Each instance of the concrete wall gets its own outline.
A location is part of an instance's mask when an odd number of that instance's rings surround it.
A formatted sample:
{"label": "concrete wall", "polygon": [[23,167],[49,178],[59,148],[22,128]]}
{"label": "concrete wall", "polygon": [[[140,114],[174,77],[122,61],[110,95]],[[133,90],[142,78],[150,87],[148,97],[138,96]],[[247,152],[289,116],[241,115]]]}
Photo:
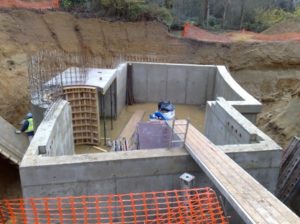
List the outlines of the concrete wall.
{"label": "concrete wall", "polygon": [[[29,159],[34,159],[30,157],[35,157],[35,155],[42,154],[46,156],[74,155],[74,145],[73,136],[72,119],[71,108],[68,102],[63,100],[60,100],[53,105],[48,113],[38,128],[34,137],[30,144],[24,157],[25,161]],[[24,162],[24,158],[21,164]]]}
{"label": "concrete wall", "polygon": [[[36,161],[27,159],[21,164],[20,171],[23,195],[25,197],[40,197],[47,196],[51,197],[71,195],[115,194],[121,193],[153,191],[180,189],[179,177],[183,172],[188,172],[196,176],[196,187],[210,187],[215,188],[212,183],[184,149],[155,149],[153,150],[141,150],[126,152],[101,153],[85,155],[64,156],[54,157],[39,157]],[[278,152],[269,150],[263,154],[259,151],[254,150],[250,152],[227,151],[228,155],[239,164],[268,189],[274,191],[276,184],[275,171],[280,163],[280,159],[276,159]],[[234,212],[227,203],[228,210],[228,214],[238,219]]]}
{"label": "concrete wall", "polygon": [[207,103],[205,117],[205,128],[204,130],[205,136],[209,138],[213,143],[217,145],[238,144],[248,144],[258,142],[261,140],[257,134],[258,129],[249,121],[226,101],[222,98],[218,98],[217,101],[211,101]]}
{"label": "concrete wall", "polygon": [[[36,161],[28,159],[22,162],[20,170],[23,194],[24,197],[55,196],[93,194],[124,193],[133,192],[156,191],[160,190],[177,189],[180,187],[178,177],[184,172],[190,172],[198,177],[197,187],[212,186],[210,181],[190,156],[184,149],[154,149],[152,150],[139,150],[127,152],[120,152],[89,154],[69,156],[49,157],[41,157]],[[277,151],[268,150],[264,153],[255,150],[246,152],[231,151],[227,150],[227,154],[267,188],[272,191],[276,184],[276,179],[273,179],[274,175],[274,168],[278,168],[280,161],[277,156],[279,155]]]}
{"label": "concrete wall", "polygon": [[[270,182],[277,183],[281,158],[281,147],[261,131],[227,102],[222,98],[218,98],[217,101],[208,102],[205,115],[205,126],[204,135],[208,138],[222,150],[227,153],[239,164],[244,164],[243,168],[245,168],[252,176],[253,169],[259,169],[260,171],[253,175],[255,178],[265,186]],[[267,186],[269,190],[275,193],[276,183],[271,186]],[[263,162],[266,165],[260,166]],[[257,161],[261,161],[258,164]]]}
{"label": "concrete wall", "polygon": [[193,104],[200,105],[206,104],[207,101],[214,100],[218,97],[223,97],[233,106],[254,124],[256,121],[256,116],[261,110],[262,106],[256,99],[249,94],[232,78],[230,74],[224,66],[189,65],[184,64],[150,63],[133,63],[132,76],[133,74],[133,93],[136,102],[158,102],[162,100],[169,100],[174,103],[181,104]]}
{"label": "concrete wall", "polygon": [[217,66],[216,79],[214,85],[214,100],[218,98],[218,97],[222,97],[226,100],[236,109],[255,125],[256,122],[256,117],[259,112],[261,112],[262,106],[260,102],[258,101],[241,87],[232,77],[228,71],[225,66]]}
{"label": "concrete wall", "polygon": [[117,90],[117,114],[119,114],[125,105],[126,101],[126,91],[127,73],[127,64],[125,63],[121,64],[117,67],[117,76],[116,80]]}
{"label": "concrete wall", "polygon": [[276,149],[280,149],[280,147],[266,135],[240,113],[227,101],[220,97],[215,101],[208,102],[206,109],[205,118],[205,127],[204,132],[205,136],[209,138],[214,144],[219,145],[244,144],[259,143],[264,141],[268,141],[274,143],[273,145]]}
{"label": "concrete wall", "polygon": [[181,104],[205,104],[207,100],[213,100],[213,89],[216,70],[215,66],[194,65],[176,64],[143,63],[133,63],[133,93],[136,102],[158,102],[162,100],[169,100],[174,103]]}
{"label": "concrete wall", "polygon": [[[110,86],[106,92],[105,97],[105,113],[106,117],[110,117],[111,113],[111,102],[113,106],[113,114],[115,113],[114,108],[116,105],[116,114],[119,115],[119,114],[125,105],[126,101],[126,92],[127,72],[127,65],[128,64],[124,63],[117,66],[116,71],[116,81]],[[101,93],[99,91],[99,101],[101,105]],[[111,101],[111,97],[110,93],[112,90],[112,103]],[[116,94],[116,101],[115,103],[114,94]],[[115,88],[114,84],[115,85],[117,86]]]}

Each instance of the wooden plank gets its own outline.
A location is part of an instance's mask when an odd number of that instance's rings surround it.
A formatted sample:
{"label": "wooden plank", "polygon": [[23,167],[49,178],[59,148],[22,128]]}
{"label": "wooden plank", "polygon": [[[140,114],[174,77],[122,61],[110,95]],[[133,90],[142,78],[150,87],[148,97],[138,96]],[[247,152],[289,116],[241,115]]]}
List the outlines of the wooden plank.
{"label": "wooden plank", "polygon": [[138,123],[142,120],[145,113],[145,111],[143,110],[137,110],[131,117],[130,119],[124,128],[121,132],[119,136],[119,139],[122,139],[126,141],[127,149],[128,150],[132,150],[133,145],[135,144],[134,141],[134,134],[136,130]]}
{"label": "wooden plank", "polygon": [[103,152],[107,152],[107,150],[105,149],[99,148],[101,147],[94,146],[92,147],[98,150]]}
{"label": "wooden plank", "polygon": [[[280,201],[271,193],[267,190],[250,175],[224,153],[214,145],[194,127],[190,125],[188,130],[186,142],[185,144],[186,148],[196,162],[203,170],[233,207],[246,223],[294,223],[300,223],[299,217],[295,214]],[[184,127],[177,126],[175,131],[182,132],[184,131]]]}
{"label": "wooden plank", "polygon": [[28,139],[25,133],[20,134],[16,134],[15,132],[16,128],[0,116],[0,154],[4,157],[8,159],[12,162],[18,165],[22,159],[28,147],[29,143]]}
{"label": "wooden plank", "polygon": [[133,135],[134,134],[138,123],[142,120],[145,113],[145,111],[143,110],[137,110],[131,117],[130,119],[120,134],[119,138],[123,138],[130,139]]}

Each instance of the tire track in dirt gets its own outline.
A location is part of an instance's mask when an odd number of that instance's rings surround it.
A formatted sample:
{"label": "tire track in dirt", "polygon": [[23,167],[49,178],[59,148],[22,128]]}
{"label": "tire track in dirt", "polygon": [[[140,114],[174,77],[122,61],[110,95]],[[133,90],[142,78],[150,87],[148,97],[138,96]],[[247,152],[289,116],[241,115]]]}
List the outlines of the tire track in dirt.
{"label": "tire track in dirt", "polygon": [[93,52],[88,45],[85,44],[82,34],[80,30],[80,26],[77,24],[75,24],[74,27],[74,31],[77,38],[80,46],[80,50],[81,54],[91,56],[95,55],[93,53]]}
{"label": "tire track in dirt", "polygon": [[51,36],[55,42],[57,46],[60,50],[64,51],[64,50],[55,32],[48,23],[45,19],[44,16],[41,16],[41,19],[44,23],[48,31],[50,32]]}

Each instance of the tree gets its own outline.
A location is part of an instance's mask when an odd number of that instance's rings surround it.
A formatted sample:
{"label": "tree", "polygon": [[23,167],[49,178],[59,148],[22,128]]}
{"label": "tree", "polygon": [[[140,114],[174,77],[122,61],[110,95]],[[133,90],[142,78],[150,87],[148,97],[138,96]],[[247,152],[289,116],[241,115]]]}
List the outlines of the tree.
{"label": "tree", "polygon": [[222,27],[223,29],[226,21],[227,12],[230,4],[231,4],[231,0],[224,0],[223,3],[223,9],[224,7],[222,22]]}
{"label": "tree", "polygon": [[164,4],[165,8],[170,9],[172,9],[173,5],[173,0],[164,0]]}
{"label": "tree", "polygon": [[244,16],[245,12],[245,1],[247,0],[241,0],[241,6],[240,21],[240,30],[242,28],[243,24],[244,17],[245,15]]}
{"label": "tree", "polygon": [[206,24],[207,28],[209,24],[209,0],[204,0],[204,11],[205,9],[204,14],[204,20]]}

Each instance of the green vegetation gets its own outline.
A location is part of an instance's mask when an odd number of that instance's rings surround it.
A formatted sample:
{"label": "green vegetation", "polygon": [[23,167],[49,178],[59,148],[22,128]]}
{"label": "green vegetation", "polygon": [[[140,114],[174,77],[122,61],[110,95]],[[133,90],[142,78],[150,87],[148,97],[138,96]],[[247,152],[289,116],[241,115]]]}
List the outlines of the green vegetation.
{"label": "green vegetation", "polygon": [[62,9],[67,10],[71,10],[75,8],[83,7],[84,5],[87,1],[88,0],[61,0],[60,3]]}
{"label": "green vegetation", "polygon": [[173,23],[173,18],[170,12],[167,8],[159,6],[160,5],[140,2],[132,2],[123,0],[123,3],[119,5],[114,5],[104,6],[108,9],[109,11],[109,9],[113,11],[113,15],[115,15],[119,17],[130,21],[147,20],[157,20],[169,26]]}
{"label": "green vegetation", "polygon": [[92,15],[103,17],[109,17],[115,19],[128,21],[157,20],[165,24],[173,29],[181,29],[187,21],[207,29],[218,31],[225,29],[245,29],[253,31],[260,32],[277,23],[287,19],[296,18],[300,18],[300,7],[296,8],[296,4],[292,4],[290,0],[279,0],[275,1],[271,0],[262,1],[258,0],[220,0],[216,1],[210,0],[191,0],[187,1],[183,0],[61,0],[61,8],[64,10],[82,13],[87,16]]}
{"label": "green vegetation", "polygon": [[260,32],[276,24],[285,20],[294,19],[300,19],[300,7],[298,7],[294,12],[286,11],[282,9],[278,8],[268,10],[264,11],[261,10],[256,12],[256,14],[255,18],[243,24],[243,28],[254,31],[259,32]]}
{"label": "green vegetation", "polygon": [[87,11],[95,13],[97,12],[101,16],[108,16],[129,21],[148,20],[157,20],[169,26],[171,26],[173,19],[171,12],[167,7],[170,7],[170,0],[165,0],[165,5],[161,6],[157,4],[151,3],[147,3],[141,0],[100,0],[96,1],[86,0],[61,0],[61,8],[68,11]]}

